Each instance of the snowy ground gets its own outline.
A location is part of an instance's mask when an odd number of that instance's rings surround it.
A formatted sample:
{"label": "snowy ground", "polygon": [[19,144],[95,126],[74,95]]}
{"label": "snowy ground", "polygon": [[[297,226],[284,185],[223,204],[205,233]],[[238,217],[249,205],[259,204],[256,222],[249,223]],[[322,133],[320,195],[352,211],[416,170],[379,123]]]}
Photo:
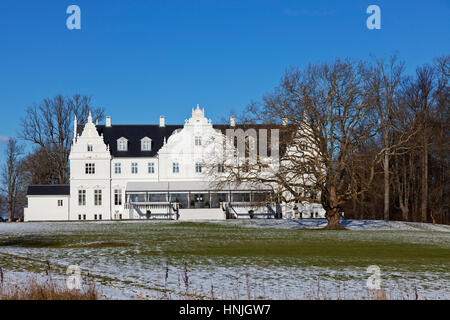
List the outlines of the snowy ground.
{"label": "snowy ground", "polygon": [[[265,260],[264,256],[254,256],[243,254],[216,256],[210,258],[189,251],[189,243],[195,235],[181,232],[175,238],[170,228],[178,222],[135,221],[134,222],[79,222],[4,223],[0,223],[0,240],[5,240],[0,248],[0,264],[4,271],[5,282],[20,283],[36,275],[43,277],[46,261],[50,262],[54,277],[64,282],[67,265],[79,265],[84,275],[90,273],[107,299],[171,298],[212,298],[237,299],[258,298],[281,299],[351,299],[367,297],[370,293],[366,286],[368,276],[367,269],[371,259],[363,257],[355,264],[336,260],[327,265],[315,262],[315,258],[287,257],[275,257]],[[388,293],[388,298],[399,299],[415,298],[415,287],[421,299],[450,299],[450,226],[400,222],[346,220],[341,223],[350,230],[368,232],[337,232],[335,240],[339,241],[344,238],[364,243],[383,240],[404,245],[424,244],[449,250],[446,255],[438,258],[439,263],[426,261],[411,268],[392,265],[380,267],[382,284]],[[205,221],[199,227],[197,233],[203,232],[202,225],[234,227],[240,233],[255,232],[255,228],[264,231],[268,237],[284,236],[285,231],[301,229],[318,229],[327,224],[325,220],[259,220],[235,220],[219,222]],[[101,241],[90,241],[94,237],[112,239],[123,246],[101,246]],[[56,246],[52,241],[69,238],[73,245]],[[179,256],[178,247],[184,243],[188,246],[186,256]],[[18,238],[27,245],[9,242]],[[186,270],[183,258],[190,259]],[[164,237],[164,242],[158,242],[158,236]],[[144,240],[139,237],[141,230]],[[335,235],[329,232],[324,236]],[[307,236],[318,236],[313,233]]]}
{"label": "snowy ground", "polygon": [[[450,232],[450,225],[437,225],[420,223],[397,221],[365,220],[342,220],[341,223],[345,228],[352,230],[396,230],[419,231],[433,231]],[[221,222],[213,222],[216,223],[223,223],[228,225],[233,224],[237,226],[247,227],[266,228],[293,229],[320,229],[326,226],[327,223],[325,219],[304,219],[296,220],[260,219],[254,220],[245,219],[241,220],[229,220]]]}

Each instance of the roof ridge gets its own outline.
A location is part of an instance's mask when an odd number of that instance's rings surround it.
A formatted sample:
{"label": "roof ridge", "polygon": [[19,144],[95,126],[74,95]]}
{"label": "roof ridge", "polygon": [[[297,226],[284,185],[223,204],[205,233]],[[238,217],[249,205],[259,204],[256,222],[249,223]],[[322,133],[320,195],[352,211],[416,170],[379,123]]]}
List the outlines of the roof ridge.
{"label": "roof ridge", "polygon": [[30,186],[70,186],[70,184],[29,184],[31,185],[27,185]]}
{"label": "roof ridge", "polygon": [[[111,128],[121,126],[151,126],[158,127],[162,128],[171,126],[175,126],[180,127],[185,125],[181,124],[172,124],[166,125],[163,127],[162,127],[158,124],[113,124],[108,128]],[[96,126],[99,127],[105,127],[105,125],[104,124],[100,124]]]}

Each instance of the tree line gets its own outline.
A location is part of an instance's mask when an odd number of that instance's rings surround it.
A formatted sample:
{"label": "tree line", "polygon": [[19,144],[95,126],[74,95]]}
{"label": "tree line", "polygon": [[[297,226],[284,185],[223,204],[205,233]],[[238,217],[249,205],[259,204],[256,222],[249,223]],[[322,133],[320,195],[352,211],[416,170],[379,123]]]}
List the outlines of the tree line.
{"label": "tree line", "polygon": [[288,69],[275,89],[249,105],[240,117],[242,124],[263,124],[280,127],[280,147],[283,151],[276,163],[260,157],[252,161],[239,157],[211,165],[209,171],[212,175],[216,166],[226,167],[225,174],[216,174],[217,183],[227,183],[231,182],[265,184],[272,187],[277,199],[282,202],[301,203],[321,203],[326,211],[329,229],[341,229],[339,221],[343,211],[346,218],[398,220],[442,223],[449,223],[448,152],[449,67],[450,56],[437,57],[432,63],[419,66],[413,75],[405,75],[405,64],[393,56],[389,58],[360,61],[337,59],[333,62]]}
{"label": "tree line", "polygon": [[5,156],[5,162],[1,169],[1,178],[2,194],[0,198],[0,209],[7,211],[9,221],[23,218],[23,209],[26,204],[26,192],[29,184],[69,184],[69,156],[73,135],[74,118],[76,117],[78,124],[83,124],[87,122],[89,111],[92,111],[94,122],[104,117],[104,109],[100,107],[95,107],[90,96],[76,94],[72,96],[57,95],[52,98],[46,98],[37,104],[28,107],[21,121],[19,133],[16,138],[10,138],[6,145]]}
{"label": "tree line", "polygon": [[[398,220],[440,223],[449,223],[448,147],[449,72],[450,56],[438,57],[431,62],[418,67],[412,75],[406,75],[405,64],[396,57],[364,61],[337,59],[332,62],[287,69],[279,85],[260,99],[249,104],[239,119],[242,123],[258,123],[270,126],[287,124],[279,137],[282,150],[276,170],[261,158],[252,163],[222,163],[222,181],[267,183],[278,186],[275,192],[285,202],[320,202],[325,208],[329,229],[339,228],[340,213],[344,212],[346,218]],[[11,219],[17,216],[25,204],[25,193],[27,184],[66,184],[69,180],[68,158],[71,144],[74,116],[80,125],[86,122],[89,110],[92,110],[94,121],[104,117],[104,108],[94,107],[90,97],[78,95],[68,97],[59,96],[43,99],[40,103],[27,108],[18,138],[9,140],[6,149],[6,159],[2,169],[2,203],[6,206]],[[31,146],[31,151],[25,154],[23,145]]]}

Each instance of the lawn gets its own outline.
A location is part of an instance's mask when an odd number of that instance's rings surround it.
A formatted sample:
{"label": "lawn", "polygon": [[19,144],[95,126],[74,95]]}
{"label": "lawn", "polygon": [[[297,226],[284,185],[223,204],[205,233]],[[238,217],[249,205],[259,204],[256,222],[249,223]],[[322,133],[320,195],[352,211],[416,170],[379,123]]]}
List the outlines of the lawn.
{"label": "lawn", "polygon": [[[44,273],[48,260],[54,273],[62,274],[68,265],[76,264],[104,285],[107,292],[111,287],[110,298],[118,297],[114,290],[128,293],[126,297],[140,294],[145,297],[158,298],[163,291],[170,292],[175,299],[189,286],[192,295],[210,297],[214,287],[216,296],[227,298],[257,297],[272,298],[306,298],[314,293],[318,281],[330,298],[353,298],[355,294],[365,292],[366,270],[369,265],[378,265],[381,269],[384,286],[400,293],[418,286],[422,296],[428,298],[449,297],[450,232],[419,230],[356,230],[330,231],[263,227],[257,228],[249,227],[249,223],[171,222],[138,222],[61,223],[26,223],[17,228],[0,226],[0,267],[15,272],[30,271]],[[348,296],[342,296],[342,288],[346,288]],[[186,274],[191,282],[186,284]]]}

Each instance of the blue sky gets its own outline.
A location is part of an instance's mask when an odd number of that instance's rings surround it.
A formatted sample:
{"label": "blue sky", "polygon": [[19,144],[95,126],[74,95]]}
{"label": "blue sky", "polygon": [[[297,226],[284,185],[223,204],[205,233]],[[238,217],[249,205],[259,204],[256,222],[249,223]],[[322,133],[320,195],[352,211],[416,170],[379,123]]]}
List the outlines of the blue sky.
{"label": "blue sky", "polygon": [[[332,60],[337,57],[366,58],[370,55],[385,56],[397,52],[407,65],[407,72],[411,74],[417,65],[431,61],[434,57],[450,53],[450,0],[410,1],[393,0],[299,1],[232,1],[143,1],[95,0],[47,1],[0,0],[0,145],[7,137],[17,135],[27,106],[58,94],[71,95],[76,93],[92,95],[96,105],[104,107],[114,123],[158,123],[160,114],[165,114],[168,124],[183,123],[190,113],[190,109],[197,103],[206,108],[207,116],[216,122],[232,110],[240,111],[253,99],[258,99],[277,84],[286,67]],[[66,7],[76,3],[81,9],[81,30],[67,30],[66,25]],[[367,30],[366,25],[366,9],[371,3],[381,7],[381,30]]]}

